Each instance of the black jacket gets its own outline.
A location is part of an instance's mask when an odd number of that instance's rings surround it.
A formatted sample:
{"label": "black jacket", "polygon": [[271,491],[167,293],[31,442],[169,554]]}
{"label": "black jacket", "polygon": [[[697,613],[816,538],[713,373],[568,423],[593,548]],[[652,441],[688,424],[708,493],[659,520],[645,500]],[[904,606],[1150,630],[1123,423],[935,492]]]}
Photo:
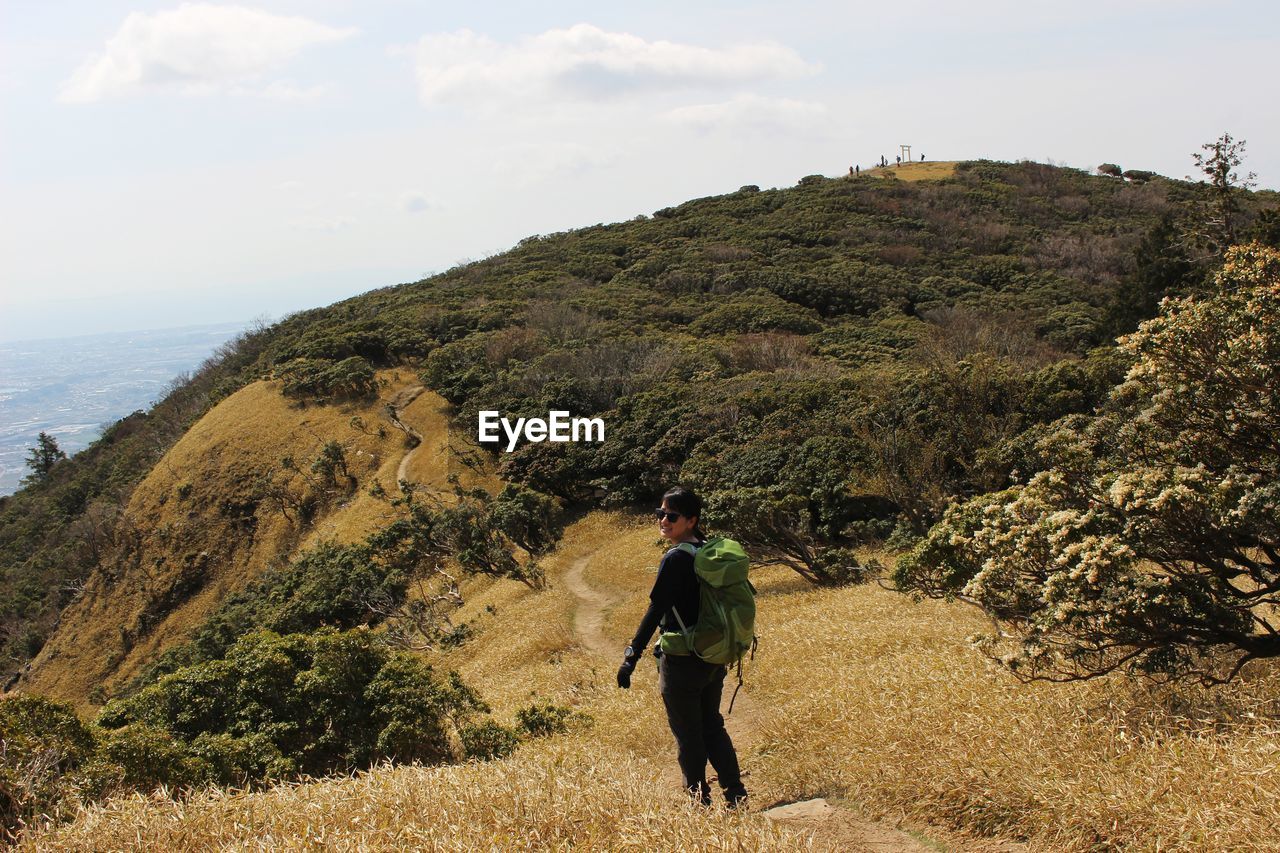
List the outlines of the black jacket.
{"label": "black jacket", "polygon": [[648,643],[655,630],[660,624],[663,631],[680,631],[679,624],[672,611],[676,609],[685,627],[691,630],[698,621],[700,594],[692,555],[679,548],[672,548],[665,555],[659,567],[657,576],[650,594],[650,605],[643,617],[631,643],[632,648],[640,653]]}

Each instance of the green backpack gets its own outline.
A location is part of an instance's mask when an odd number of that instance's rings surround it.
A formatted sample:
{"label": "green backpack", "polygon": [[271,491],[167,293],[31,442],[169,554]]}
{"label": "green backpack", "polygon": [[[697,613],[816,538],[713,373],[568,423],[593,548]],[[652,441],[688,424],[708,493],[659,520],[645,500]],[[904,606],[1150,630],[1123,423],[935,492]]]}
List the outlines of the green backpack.
{"label": "green backpack", "polygon": [[736,541],[721,537],[711,537],[700,548],[690,543],[681,543],[677,547],[692,555],[700,592],[699,618],[694,626],[687,626],[673,607],[680,631],[662,632],[659,644],[663,654],[680,655],[692,654],[709,663],[727,665],[738,663],[740,676],[742,656],[754,648],[755,590],[748,579],[749,560],[741,545]]}

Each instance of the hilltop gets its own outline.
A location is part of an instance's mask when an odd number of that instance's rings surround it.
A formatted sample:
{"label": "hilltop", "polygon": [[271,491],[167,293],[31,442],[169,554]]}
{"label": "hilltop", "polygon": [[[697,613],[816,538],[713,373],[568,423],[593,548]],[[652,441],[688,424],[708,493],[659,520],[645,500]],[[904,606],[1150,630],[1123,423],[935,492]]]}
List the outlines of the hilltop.
{"label": "hilltop", "polygon": [[[378,770],[366,777],[239,796],[209,795],[141,818],[127,801],[87,815],[50,844],[169,843],[174,832],[218,843],[426,841],[446,801],[461,811],[447,827],[452,845],[509,843],[514,837],[580,844],[796,845],[796,829],[683,811],[672,794],[654,793],[658,808],[626,791],[667,791],[668,747],[655,696],[610,690],[610,648],[634,626],[657,552],[637,510],[678,479],[706,494],[708,519],[775,563],[761,572],[763,651],[739,725],[758,806],[824,795],[846,816],[905,815],[931,839],[963,831],[1081,848],[1177,834],[1182,849],[1241,847],[1268,830],[1266,809],[1231,823],[1214,812],[1236,780],[1266,765],[1269,717],[1249,717],[1272,688],[1271,669],[1209,701],[1187,687],[1151,692],[1120,680],[1025,688],[989,667],[962,642],[980,620],[959,604],[912,601],[868,583],[961,499],[1025,483],[1046,465],[1038,441],[1059,417],[1092,412],[1129,368],[1112,340],[1154,314],[1159,298],[1199,289],[1213,268],[1179,247],[1178,218],[1201,190],[1165,178],[1136,183],[1035,163],[918,164],[694,200],[625,222],[530,238],[505,254],[301,314],[243,335],[151,411],[119,422],[95,445],[2,504],[6,641],[16,688],[102,713],[119,754],[143,730],[176,762],[152,782],[288,779],[279,755],[236,729],[199,729],[182,707],[218,707],[240,639],[261,630],[330,640],[367,629],[395,641],[483,698],[438,746],[450,758],[512,756],[450,768]],[[475,440],[480,409],[533,418],[557,409],[604,420],[606,439],[598,444],[523,443],[513,452]],[[1245,227],[1275,194],[1246,196]],[[385,812],[386,798],[407,796],[419,811]],[[364,817],[332,804],[370,796]],[[234,834],[262,818],[273,834]],[[1153,775],[1169,783],[1141,803]],[[1236,769],[1214,775],[1223,754]]]}

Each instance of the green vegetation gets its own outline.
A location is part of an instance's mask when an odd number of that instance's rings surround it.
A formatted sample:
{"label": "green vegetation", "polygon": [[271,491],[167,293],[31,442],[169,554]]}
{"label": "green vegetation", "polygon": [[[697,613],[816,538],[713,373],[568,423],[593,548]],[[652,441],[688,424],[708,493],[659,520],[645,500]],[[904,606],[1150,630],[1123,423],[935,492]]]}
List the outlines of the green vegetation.
{"label": "green vegetation", "polygon": [[329,629],[281,636],[268,630],[244,634],[219,658],[175,670],[129,698],[107,703],[94,726],[82,723],[70,707],[41,698],[20,695],[0,700],[0,742],[4,747],[4,761],[0,763],[0,839],[42,815],[56,819],[112,791],[149,790],[162,785],[174,790],[213,784],[239,787],[279,779],[364,769],[384,760],[442,763],[463,759],[457,735],[460,726],[471,733],[468,748],[472,756],[500,754],[502,727],[492,721],[472,722],[489,708],[453,673],[440,675],[414,655],[390,650],[369,631]]}
{"label": "green vegetation", "polygon": [[1280,656],[1280,631],[1275,619],[1280,587],[1280,253],[1256,245],[1231,250],[1210,294],[1167,303],[1160,315],[1120,342],[1135,364],[1096,417],[1068,416],[1051,426],[1038,449],[1050,464],[1028,483],[955,506],[911,555],[899,561],[896,578],[902,588],[937,597],[961,596],[979,605],[1002,622],[1000,634],[980,639],[980,647],[1023,677],[1062,680],[1088,678],[1118,669],[1163,677],[1195,677],[1207,683],[1231,680],[1250,660]]}
{"label": "green vegetation", "polygon": [[[449,570],[455,562],[465,573],[511,578],[536,588],[544,581],[536,560],[558,537],[559,512],[548,497],[521,487],[507,487],[496,499],[481,490],[456,489],[456,503],[428,502],[411,494],[401,501],[408,513],[355,545],[323,544],[306,552],[286,566],[271,570],[241,591],[228,596],[188,642],[168,649],[124,693],[131,694],[180,668],[223,658],[240,638],[253,631],[299,634],[327,627],[343,630],[384,625],[391,644],[414,649],[432,648],[464,636],[466,625],[455,625],[450,617],[463,602],[457,578]],[[523,547],[530,556],[521,562],[513,552]]]}
{"label": "green vegetation", "polygon": [[486,709],[477,695],[454,675],[441,677],[416,657],[390,650],[369,631],[328,629],[284,635],[266,631],[244,634],[227,651],[225,657],[178,669],[130,697],[109,702],[97,720],[105,729],[122,730],[127,726],[157,729],[173,737],[191,758],[182,764],[194,774],[160,781],[169,784],[193,784],[207,780],[229,785],[302,773],[314,775],[365,767],[384,759],[433,763],[456,759],[447,735],[457,721]]}
{"label": "green vegetation", "polygon": [[[122,420],[95,445],[0,504],[0,618],[7,673],[16,673],[41,646],[57,615],[91,572],[120,558],[121,511],[133,486],[185,429],[221,397],[253,379],[276,376],[300,401],[369,394],[372,368],[417,365],[424,382],[456,406],[459,429],[473,430],[478,408],[496,408],[511,416],[545,415],[550,407],[606,419],[604,445],[530,444],[509,455],[493,451],[506,479],[576,504],[642,505],[676,478],[708,490],[724,527],[744,525],[746,508],[765,505],[753,545],[823,582],[861,578],[865,572],[847,559],[848,548],[899,531],[899,542],[928,530],[952,500],[1025,481],[1038,469],[1035,442],[1020,436],[1070,412],[1088,413],[1125,367],[1110,351],[1111,338],[1153,315],[1160,298],[1198,289],[1217,261],[1182,247],[1187,211],[1229,197],[1238,233],[1266,233],[1275,195],[1154,178],[1142,184],[1032,163],[973,162],[934,182],[810,177],[793,189],[740,191],[688,202],[633,221],[526,239],[512,251],[434,277],[294,315],[233,342],[153,409]],[[305,521],[309,510],[281,493],[276,501]],[[341,484],[340,459],[313,474]],[[802,460],[805,474],[777,461]]]}
{"label": "green vegetation", "polygon": [[[472,433],[481,408],[529,418],[556,408],[606,421],[605,442],[484,447],[509,485],[496,495],[458,486],[448,502],[365,484],[394,518],[358,544],[318,546],[225,599],[187,644],[170,649],[105,709],[97,730],[52,707],[3,703],[13,740],[0,797],[6,828],[85,793],[117,786],[228,784],[363,767],[382,759],[437,761],[505,756],[524,738],[564,731],[575,715],[545,702],[520,710],[516,729],[483,718],[480,696],[405,654],[463,643],[471,627],[451,622],[461,599],[458,571],[544,585],[539,562],[559,539],[561,508],[647,505],[675,480],[705,493],[707,522],[745,542],[757,561],[785,564],[815,585],[859,583],[880,570],[857,555],[864,546],[916,547],[896,572],[900,586],[926,596],[963,596],[986,608],[1007,630],[983,647],[1025,677],[1079,678],[1117,669],[1227,679],[1247,660],[1275,654],[1267,613],[1277,602],[1277,518],[1275,257],[1260,247],[1221,264],[1229,235],[1280,240],[1274,193],[1251,193],[1235,174],[1239,145],[1225,136],[1200,164],[1211,183],[1191,184],[1114,166],[1103,176],[1036,164],[964,163],[942,181],[807,177],[791,190],[744,188],[617,224],[528,238],[512,251],[435,276],[296,315],[236,340],[151,410],[122,420],[89,450],[61,462],[41,443],[28,487],[0,504],[0,619],[7,676],[21,672],[91,571],[109,571],[127,555],[129,493],[183,432],[223,396],[255,379],[273,378],[296,405],[367,398],[377,391],[375,369],[406,365],[453,406],[458,429]],[[342,443],[325,436],[313,461],[280,463],[333,499],[360,493]],[[255,491],[305,526],[318,510],[272,477]],[[174,489],[177,501],[194,500],[189,482]]]}
{"label": "green vegetation", "polygon": [[372,396],[376,390],[375,371],[366,359],[354,355],[336,362],[313,358],[299,358],[291,360],[278,369],[276,376],[282,381],[284,393],[294,398],[328,399],[358,398]]}
{"label": "green vegetation", "polygon": [[1219,139],[1201,146],[1203,153],[1192,154],[1197,169],[1208,178],[1209,193],[1201,202],[1202,213],[1192,220],[1201,227],[1193,234],[1208,251],[1220,255],[1238,242],[1242,209],[1241,196],[1254,186],[1256,175],[1251,172],[1242,177],[1237,170],[1242,163],[1246,144],[1244,140],[1236,140],[1228,133],[1224,133]]}
{"label": "green vegetation", "polygon": [[3,746],[3,760],[0,764],[0,841],[11,840],[20,829],[41,814],[60,816],[73,811],[77,792],[83,790],[101,794],[107,786],[99,784],[102,769],[93,767],[91,759],[98,747],[98,742],[92,729],[81,722],[71,708],[40,697],[16,696],[0,700],[0,742]]}
{"label": "green vegetation", "polygon": [[26,463],[31,472],[29,476],[31,482],[38,482],[47,477],[55,464],[66,458],[66,454],[59,447],[55,438],[42,431],[38,434],[37,445],[28,452]]}

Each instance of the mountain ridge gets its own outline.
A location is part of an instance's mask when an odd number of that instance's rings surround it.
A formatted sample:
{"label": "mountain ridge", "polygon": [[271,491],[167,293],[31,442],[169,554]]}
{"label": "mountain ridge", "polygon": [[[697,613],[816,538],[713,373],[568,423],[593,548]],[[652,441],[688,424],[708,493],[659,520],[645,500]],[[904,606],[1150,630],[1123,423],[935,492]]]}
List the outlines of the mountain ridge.
{"label": "mountain ridge", "polygon": [[[723,375],[747,389],[752,369],[769,375],[856,376],[859,370],[896,371],[927,336],[934,347],[984,350],[1002,335],[999,352],[1043,365],[1070,358],[1099,342],[1133,246],[1189,189],[1176,181],[1134,184],[1045,165],[977,163],[891,166],[856,178],[805,178],[795,189],[761,191],[753,187],[660,210],[651,218],[527,238],[514,250],[414,284],[385,288],[253,330],[207,363],[191,384],[129,427],[146,439],[128,464],[143,472],[142,458],[182,435],[201,413],[250,379],[277,377],[294,400],[371,389],[374,371],[398,364],[421,371],[424,382],[452,405],[461,425],[474,416],[477,397],[514,414],[546,413],[549,403],[584,414],[605,412],[618,401],[644,401],[646,388],[662,373],[692,380]],[[526,446],[501,460],[505,474],[572,502],[604,489],[607,502],[626,504],[681,467],[659,452],[648,475],[611,453],[575,453],[573,449]],[[21,523],[7,525],[5,541],[59,562],[48,569],[78,589],[102,557],[97,544],[34,548]],[[89,471],[55,497],[50,527],[81,519],[106,479]],[[123,481],[110,488],[109,506],[125,508],[132,487]],[[909,184],[886,176],[924,170],[943,179]],[[30,560],[6,568],[8,581],[31,572]],[[16,523],[22,515],[11,498],[2,504]],[[47,625],[55,611],[45,605],[40,618]],[[340,368],[359,375],[327,376]],[[25,640],[10,635],[10,649]]]}

